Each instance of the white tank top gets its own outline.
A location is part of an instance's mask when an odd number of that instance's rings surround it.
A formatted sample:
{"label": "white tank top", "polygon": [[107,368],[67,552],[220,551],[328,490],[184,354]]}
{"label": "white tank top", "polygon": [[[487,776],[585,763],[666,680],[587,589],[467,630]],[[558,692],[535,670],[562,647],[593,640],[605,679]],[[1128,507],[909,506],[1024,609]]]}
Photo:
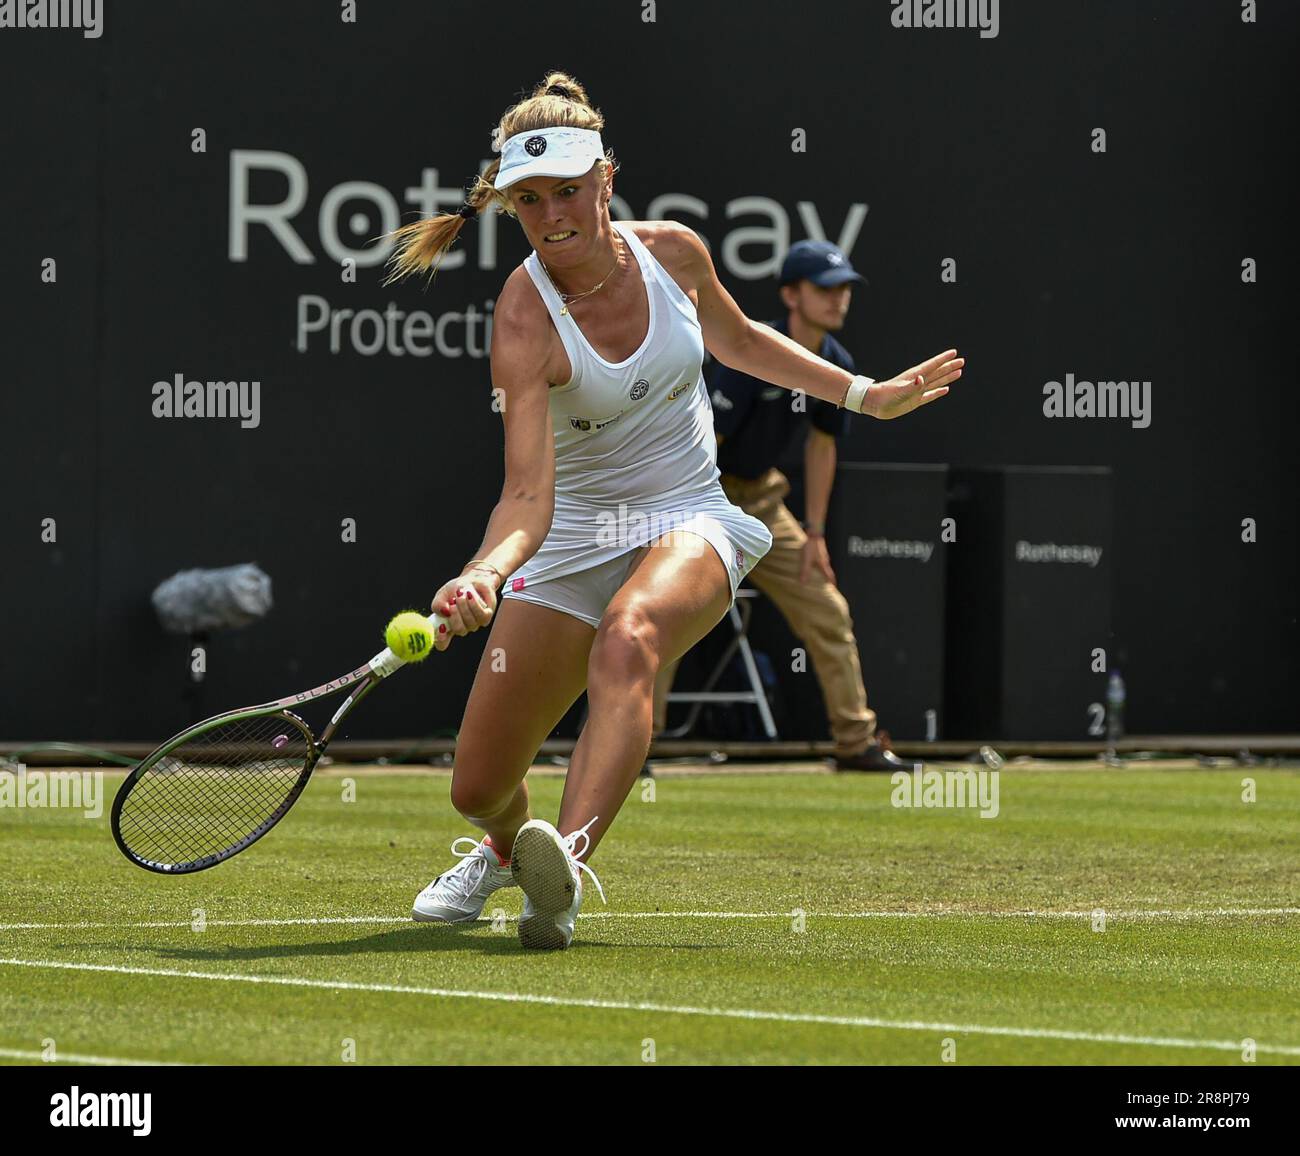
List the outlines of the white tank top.
{"label": "white tank top", "polygon": [[571,313],[561,314],[562,302],[534,250],[524,264],[550,313],[574,370],[570,383],[550,388],[549,402],[555,445],[555,484],[557,508],[576,504],[615,507],[666,508],[715,489],[719,476],[712,412],[702,372],[704,344],[695,306],[625,222],[612,222],[637,260],[649,299],[649,328],[638,350],[618,364],[604,360],[588,343]]}

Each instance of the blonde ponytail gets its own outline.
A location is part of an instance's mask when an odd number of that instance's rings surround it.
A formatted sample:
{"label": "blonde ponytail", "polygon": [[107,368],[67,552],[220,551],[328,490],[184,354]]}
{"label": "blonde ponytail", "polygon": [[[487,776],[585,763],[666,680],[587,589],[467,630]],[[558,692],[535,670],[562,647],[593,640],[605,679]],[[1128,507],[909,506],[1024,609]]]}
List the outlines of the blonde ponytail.
{"label": "blonde ponytail", "polygon": [[[439,214],[401,227],[387,235],[394,241],[394,249],[387,262],[390,271],[381,284],[387,285],[413,274],[428,271],[432,280],[442,255],[455,241],[467,219],[460,211]],[[472,207],[476,217],[491,199],[499,197],[492,184],[501,162],[497,159],[488,167],[467,196],[465,204]]]}

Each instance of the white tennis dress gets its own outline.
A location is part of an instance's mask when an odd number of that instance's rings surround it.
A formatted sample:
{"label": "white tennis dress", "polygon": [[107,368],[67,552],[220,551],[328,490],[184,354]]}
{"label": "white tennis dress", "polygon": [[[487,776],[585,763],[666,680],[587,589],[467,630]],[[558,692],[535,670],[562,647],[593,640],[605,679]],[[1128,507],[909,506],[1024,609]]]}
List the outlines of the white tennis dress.
{"label": "white tennis dress", "polygon": [[596,627],[609,602],[625,580],[637,549],[673,529],[690,531],[707,540],[727,568],[733,602],[737,585],[772,545],[769,528],[731,503],[720,486],[712,411],[702,371],[704,344],[694,305],[626,223],[612,222],[637,260],[649,298],[649,327],[642,345],[624,362],[606,362],[588,343],[571,313],[560,314],[563,303],[533,250],[524,265],[548,309],[574,369],[570,383],[551,388],[549,402],[555,445],[555,506],[552,527],[538,552],[507,578],[500,597],[522,599],[569,613]]}

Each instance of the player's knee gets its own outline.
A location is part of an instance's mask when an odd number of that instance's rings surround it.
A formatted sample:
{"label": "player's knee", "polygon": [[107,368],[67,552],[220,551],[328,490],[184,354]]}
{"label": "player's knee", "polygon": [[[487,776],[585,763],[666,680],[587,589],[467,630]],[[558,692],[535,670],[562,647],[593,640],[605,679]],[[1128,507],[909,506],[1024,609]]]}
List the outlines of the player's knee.
{"label": "player's knee", "polygon": [[622,683],[655,677],[660,665],[658,651],[658,631],[646,611],[633,603],[625,607],[609,611],[602,619],[590,654],[588,666],[588,688],[611,682]]}
{"label": "player's knee", "polygon": [[451,803],[458,813],[467,818],[481,820],[489,820],[502,812],[510,805],[515,793],[513,789],[503,796],[499,790],[488,784],[476,782],[469,775],[459,776],[454,773],[451,788]]}

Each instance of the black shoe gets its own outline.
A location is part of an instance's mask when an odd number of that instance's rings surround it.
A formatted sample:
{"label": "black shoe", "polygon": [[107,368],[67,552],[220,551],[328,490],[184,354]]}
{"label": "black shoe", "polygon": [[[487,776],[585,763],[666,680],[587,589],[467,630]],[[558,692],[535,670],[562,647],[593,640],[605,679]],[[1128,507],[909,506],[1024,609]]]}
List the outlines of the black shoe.
{"label": "black shoe", "polygon": [[892,772],[901,770],[909,772],[922,766],[922,763],[902,760],[879,742],[873,742],[862,752],[853,756],[835,756],[836,771],[863,772]]}

